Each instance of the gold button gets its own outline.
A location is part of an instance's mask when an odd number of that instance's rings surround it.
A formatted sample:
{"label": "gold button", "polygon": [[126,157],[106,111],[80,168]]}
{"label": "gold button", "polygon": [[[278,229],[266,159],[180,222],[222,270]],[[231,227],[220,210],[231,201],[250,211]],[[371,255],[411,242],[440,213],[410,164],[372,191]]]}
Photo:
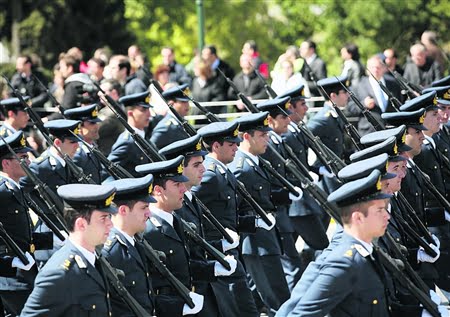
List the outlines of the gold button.
{"label": "gold button", "polygon": [[96,310],[94,309],[96,309],[96,305],[94,305],[96,304],[92,305],[92,309]]}
{"label": "gold button", "polygon": [[152,293],[151,291],[148,292],[150,296]]}
{"label": "gold button", "polygon": [[338,142],[339,140],[339,138],[335,138],[335,142]]}
{"label": "gold button", "polygon": [[107,293],[107,297],[109,300],[110,295],[111,294]]}
{"label": "gold button", "polygon": [[143,160],[144,158],[145,157],[140,157],[140,160]]}
{"label": "gold button", "polygon": [[20,212],[17,210],[15,210],[15,213],[18,214]]}
{"label": "gold button", "polygon": [[59,188],[59,185],[56,185],[56,188]]}
{"label": "gold button", "polygon": [[132,281],[132,285],[135,285],[135,281]]}
{"label": "gold button", "polygon": [[169,250],[169,253],[172,254],[173,254],[173,250]]}
{"label": "gold button", "polygon": [[227,196],[228,200],[232,199],[231,198],[231,196]]}
{"label": "gold button", "polygon": [[149,277],[149,273],[146,273],[147,277]]}
{"label": "gold button", "polygon": [[374,299],[372,303],[375,305],[379,303],[378,302],[377,299]]}

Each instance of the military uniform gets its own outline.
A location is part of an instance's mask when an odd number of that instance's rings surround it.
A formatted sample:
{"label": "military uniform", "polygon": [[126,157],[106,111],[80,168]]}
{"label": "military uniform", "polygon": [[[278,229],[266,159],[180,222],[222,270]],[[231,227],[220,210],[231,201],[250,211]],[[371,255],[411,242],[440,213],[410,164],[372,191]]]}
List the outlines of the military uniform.
{"label": "military uniform", "polygon": [[36,279],[35,286],[22,311],[21,316],[71,316],[75,317],[82,316],[110,316],[111,310],[109,296],[108,286],[104,279],[97,269],[87,260],[77,247],[69,239],[65,245],[52,256],[45,266],[39,273]]}
{"label": "military uniform", "polygon": [[[289,298],[289,289],[284,276],[283,268],[280,257],[282,253],[279,236],[275,227],[268,231],[262,228],[256,228],[254,233],[246,234],[241,234],[242,244],[242,255],[246,268],[255,284],[257,290],[263,302],[272,313],[276,312],[283,302]],[[266,173],[244,152],[238,150],[234,161],[229,166],[238,180],[242,181],[250,194],[266,212],[275,212],[275,207],[271,199],[271,188],[270,179]],[[249,213],[253,209],[246,203],[239,204],[239,213]]]}
{"label": "military uniform", "polygon": [[5,138],[12,135],[16,132],[12,127],[7,124],[4,123],[1,127],[0,125],[0,135]]}
{"label": "military uniform", "polygon": [[118,163],[120,165],[129,172],[135,177],[140,176],[135,170],[135,166],[142,164],[150,163],[150,161],[135,143],[133,138],[128,131],[123,131],[119,136],[114,144],[110,153],[107,158],[112,162]]}
{"label": "military uniform", "polygon": [[156,145],[159,150],[175,141],[188,138],[189,136],[184,130],[182,126],[178,122],[169,112],[162,120],[158,122],[158,123],[153,130],[150,140]]}
{"label": "military uniform", "polygon": [[[255,220],[254,216],[246,216],[238,214],[238,202],[236,178],[230,170],[222,163],[208,155],[205,159],[203,163],[206,169],[200,185],[192,188],[192,192],[202,201],[224,227],[239,233],[248,232],[254,232],[255,228]],[[222,316],[257,316],[258,313],[248,284],[246,278],[246,273],[242,264],[239,260],[239,250],[235,249],[229,249],[226,253],[234,256],[237,261],[237,267],[235,272],[230,276],[222,277],[218,277],[216,282],[211,283],[214,291],[220,293],[223,299],[218,302]],[[216,122],[199,129],[198,133],[203,137],[204,142],[210,142],[215,139],[221,139],[226,141],[235,143],[241,140],[237,135],[238,123],[234,122]],[[205,226],[205,235],[208,241],[216,241],[222,239],[221,234],[209,226]]]}
{"label": "military uniform", "polygon": [[86,145],[79,141],[79,146],[73,158],[73,162],[82,169],[85,175],[90,176],[93,181],[97,184],[101,184],[102,180],[102,166],[100,161],[89,149]]}
{"label": "military uniform", "polygon": [[[112,266],[123,271],[125,275],[122,282],[131,295],[149,314],[153,314],[154,306],[153,299],[152,284],[147,263],[143,251],[139,252],[139,248],[142,248],[136,240],[134,246],[117,228],[112,228],[102,251],[103,256],[110,262]],[[134,316],[128,305],[122,300],[121,296],[113,292],[111,297],[112,311],[112,316]]]}

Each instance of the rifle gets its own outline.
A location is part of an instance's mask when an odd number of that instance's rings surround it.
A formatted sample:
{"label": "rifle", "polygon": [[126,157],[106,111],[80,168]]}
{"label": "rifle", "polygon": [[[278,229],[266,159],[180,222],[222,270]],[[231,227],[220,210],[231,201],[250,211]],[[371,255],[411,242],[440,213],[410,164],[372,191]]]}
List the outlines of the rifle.
{"label": "rifle", "polygon": [[[222,225],[212,213],[206,205],[192,193],[193,198],[199,206],[201,208],[201,212],[203,217],[208,220],[208,222],[216,228],[230,244],[234,242],[233,238],[230,235],[225,229]],[[185,195],[184,199],[188,199]]]}
{"label": "rifle", "polygon": [[50,92],[49,90],[42,82],[33,72],[32,74],[31,74],[33,78],[41,87],[45,92],[49,98],[52,104],[57,107],[63,116],[64,116],[64,109],[61,105],[56,99]]}
{"label": "rifle", "polygon": [[53,146],[53,142],[47,133],[43,123],[41,119],[37,114],[25,101],[19,92],[17,92],[7,78],[3,74],[2,76],[6,81],[8,85],[13,91],[14,94],[19,100],[28,114],[33,123],[40,132],[49,146],[54,148],[58,153],[61,158],[66,162],[68,168],[77,179],[78,183],[94,184],[90,176],[84,174],[81,168],[78,167],[68,155],[64,153],[57,147]]}
{"label": "rifle", "polygon": [[117,179],[128,178],[134,178],[132,174],[131,174],[121,166],[115,162],[111,162],[98,148],[95,144],[90,144],[88,143],[82,138],[78,135],[72,132],[73,135],[78,138],[78,140],[84,144],[99,160],[105,167],[108,171],[110,175]]}
{"label": "rifle", "polygon": [[332,104],[337,114],[344,124],[345,129],[347,134],[351,139],[357,150],[361,150],[363,148],[359,140],[361,138],[358,132],[354,126],[350,123],[345,115],[342,111],[331,98],[329,95],[321,85],[317,85]]}
{"label": "rifle", "polygon": [[[0,138],[6,145],[8,149],[13,156],[19,163],[22,169],[30,180],[35,186],[34,187],[37,191],[40,197],[43,199],[52,215],[54,216],[59,226],[67,233],[69,232],[66,226],[64,221],[61,217],[62,213],[61,204],[55,200],[55,196],[52,192],[50,188],[38,178],[35,175],[24,160],[19,158],[18,156],[11,147],[1,135]],[[65,241],[65,237],[61,233],[54,223],[47,217],[43,216],[42,218],[44,221],[53,232],[61,241]],[[34,209],[37,214],[44,214],[28,194],[27,198],[29,203],[33,205]]]}
{"label": "rifle", "polygon": [[366,69],[370,74],[374,80],[378,83],[380,87],[383,91],[388,97],[391,102],[394,109],[398,112],[400,107],[402,106],[401,102],[394,96],[392,94],[386,86],[379,80],[378,80],[368,68],[366,68]]}
{"label": "rifle", "polygon": [[263,83],[264,87],[265,90],[268,96],[272,99],[276,98],[277,97],[277,93],[268,85],[266,80],[265,79],[260,73],[259,71],[255,69],[254,71],[260,81]]}
{"label": "rifle", "polygon": [[398,73],[397,71],[393,71],[388,68],[386,64],[384,64],[387,69],[392,76],[400,86],[402,90],[402,94],[407,94],[410,99],[412,99],[420,95],[421,89],[413,89],[405,78]]}
{"label": "rifle", "polygon": [[16,243],[6,231],[4,228],[2,223],[0,221],[0,236],[4,241],[8,249],[12,250],[15,255],[21,260],[23,264],[27,265],[30,263],[29,262],[26,256]]}
{"label": "rifle", "polygon": [[[277,158],[283,162],[289,169],[294,168],[291,164],[294,164],[296,168],[300,170],[312,180],[308,170],[297,157],[294,153],[292,149],[284,142],[282,142],[285,148],[290,161],[286,159],[268,142],[268,148],[270,148]],[[219,73],[225,78],[232,88],[233,90],[238,96],[244,104],[247,110],[252,113],[259,113],[260,111],[245,95],[241,93],[233,82],[218,68]],[[296,191],[291,194],[298,196]]]}
{"label": "rifle", "polygon": [[145,156],[152,162],[159,161],[163,160],[163,159],[156,149],[146,140],[142,136],[138,135],[135,131],[129,124],[126,119],[124,119],[120,113],[120,108],[117,103],[113,104],[109,102],[106,98],[107,94],[100,97],[100,98],[113,112],[121,123],[130,134],[132,137],[135,143]]}
{"label": "rifle", "polygon": [[177,292],[187,305],[192,309],[195,305],[192,299],[189,295],[190,292],[188,288],[173,275],[161,261],[158,252],[152,248],[152,247],[143,237],[139,235],[135,235],[136,239],[143,247],[146,257],[155,268],[158,272],[163,277],[168,281]]}
{"label": "rifle", "polygon": [[128,291],[120,280],[118,276],[124,276],[124,272],[111,266],[109,262],[105,257],[101,255],[101,252],[97,252],[97,259],[95,259],[99,262],[102,272],[106,279],[119,295],[125,303],[126,303],[136,316],[151,317],[151,314],[144,309],[139,303]]}
{"label": "rifle", "polygon": [[[383,126],[373,115],[370,111],[370,110],[365,107],[358,99],[352,91],[348,89],[346,85],[341,82],[337,76],[334,77],[339,81],[341,85],[350,96],[351,98],[357,106],[362,112],[364,116],[374,128],[377,131],[383,130]],[[379,84],[382,85],[382,83]]]}
{"label": "rifle", "polygon": [[189,239],[190,239],[201,247],[217,261],[228,270],[231,269],[230,265],[225,259],[225,255],[207,242],[203,237],[196,233],[194,227],[192,227],[196,225],[186,222],[183,218],[178,218],[181,222],[184,231]]}

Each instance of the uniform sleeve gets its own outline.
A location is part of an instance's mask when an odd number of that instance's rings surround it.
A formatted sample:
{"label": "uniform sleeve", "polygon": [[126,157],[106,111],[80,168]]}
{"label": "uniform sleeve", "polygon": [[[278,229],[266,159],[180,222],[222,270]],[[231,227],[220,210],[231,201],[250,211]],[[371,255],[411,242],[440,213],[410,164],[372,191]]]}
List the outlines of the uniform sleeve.
{"label": "uniform sleeve", "polygon": [[66,307],[72,304],[69,291],[68,291],[66,286],[68,282],[66,278],[64,278],[64,268],[57,268],[59,269],[41,271],[36,279],[34,288],[28,299],[20,316],[24,317],[37,316],[64,316]]}
{"label": "uniform sleeve", "polygon": [[289,316],[306,316],[310,317],[314,316],[318,317],[322,317],[326,315],[336,307],[350,292],[355,281],[354,274],[354,270],[351,265],[351,261],[349,258],[342,256],[342,258],[334,258],[323,266],[320,272],[309,288]]}

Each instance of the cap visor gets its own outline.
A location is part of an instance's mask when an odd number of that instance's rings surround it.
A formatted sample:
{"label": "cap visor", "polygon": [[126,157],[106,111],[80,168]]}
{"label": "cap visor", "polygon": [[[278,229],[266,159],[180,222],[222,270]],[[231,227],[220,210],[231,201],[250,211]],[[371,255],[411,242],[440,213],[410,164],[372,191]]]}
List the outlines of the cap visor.
{"label": "cap visor", "polygon": [[171,177],[166,178],[169,179],[175,182],[186,182],[190,180],[186,177],[187,176],[181,175],[177,176]]}
{"label": "cap visor", "polygon": [[157,202],[155,198],[149,194],[149,195],[142,196],[135,198],[135,200],[149,203],[155,203]]}
{"label": "cap visor", "polygon": [[403,144],[399,146],[398,151],[401,152],[406,152],[412,150],[412,148],[406,144]]}
{"label": "cap visor", "polygon": [[391,173],[387,173],[383,175],[381,179],[384,180],[386,180],[391,179],[396,177],[396,174]]}
{"label": "cap visor", "polygon": [[94,118],[96,119],[92,119],[86,120],[92,123],[99,123],[103,121],[99,118]]}
{"label": "cap visor", "polygon": [[23,147],[19,149],[14,149],[14,152],[17,153],[27,153],[33,151],[30,147]]}
{"label": "cap visor", "polygon": [[429,130],[424,126],[422,125],[408,125],[408,127],[409,127],[420,130],[425,131]]}
{"label": "cap visor", "polygon": [[[390,156],[389,159],[390,162],[396,162],[404,161],[408,160],[404,157],[400,155],[396,155],[394,156]],[[400,152],[405,152],[410,150],[405,150],[407,151],[402,151]]]}
{"label": "cap visor", "polygon": [[438,104],[441,104],[445,106],[450,106],[450,100],[442,99],[437,99]]}
{"label": "cap visor", "polygon": [[242,138],[238,137],[233,137],[235,138],[225,138],[224,141],[232,143],[239,143],[243,141]]}
{"label": "cap visor", "polygon": [[178,100],[177,101],[187,102],[190,100],[187,98],[180,98],[178,97],[174,99]]}
{"label": "cap visor", "polygon": [[378,200],[391,198],[394,195],[390,194],[382,193],[380,191],[380,193],[373,196],[372,196],[370,200]]}
{"label": "cap visor", "polygon": [[112,204],[108,207],[100,208],[96,208],[96,210],[104,212],[107,212],[112,214],[116,214],[118,211],[117,207],[114,205]]}

